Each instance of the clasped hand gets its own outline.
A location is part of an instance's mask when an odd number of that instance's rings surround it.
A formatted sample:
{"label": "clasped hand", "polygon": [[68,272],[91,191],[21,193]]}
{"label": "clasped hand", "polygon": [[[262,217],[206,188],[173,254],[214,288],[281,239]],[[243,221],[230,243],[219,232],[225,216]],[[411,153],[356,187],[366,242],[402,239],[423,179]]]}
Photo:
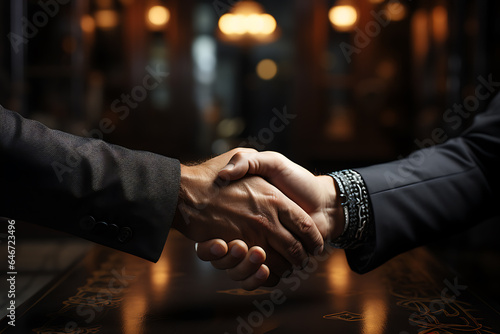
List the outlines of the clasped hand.
{"label": "clasped hand", "polygon": [[258,152],[254,150],[239,148],[195,166],[181,166],[181,185],[178,208],[173,226],[189,238],[198,242],[197,253],[200,259],[212,262],[213,266],[219,269],[226,269],[231,278],[241,282],[243,288],[251,290],[261,286],[275,286],[284,274],[289,273],[291,269],[304,267],[310,254],[319,254],[323,249],[324,240],[333,239],[342,233],[343,227],[343,212],[336,195],[337,191],[333,179],[328,176],[315,176],[305,169],[275,152]]}

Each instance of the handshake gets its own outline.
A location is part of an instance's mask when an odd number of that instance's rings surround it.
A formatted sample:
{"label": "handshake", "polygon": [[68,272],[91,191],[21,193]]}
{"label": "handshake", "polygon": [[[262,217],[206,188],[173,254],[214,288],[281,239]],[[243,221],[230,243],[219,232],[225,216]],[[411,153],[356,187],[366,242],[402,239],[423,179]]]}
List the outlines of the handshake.
{"label": "handshake", "polygon": [[304,267],[307,263],[309,255],[317,255],[323,251],[324,242],[336,239],[344,230],[344,215],[339,196],[339,192],[333,178],[329,176],[316,176],[277,152],[258,152],[252,149],[238,148],[198,165],[190,166],[181,165],[181,181],[178,206],[172,227],[178,230],[187,237],[197,242],[196,249],[198,257],[205,261],[210,261],[215,268],[226,270],[231,279],[241,282],[243,288],[249,290],[262,286],[275,286],[283,276],[291,273],[291,269]]}

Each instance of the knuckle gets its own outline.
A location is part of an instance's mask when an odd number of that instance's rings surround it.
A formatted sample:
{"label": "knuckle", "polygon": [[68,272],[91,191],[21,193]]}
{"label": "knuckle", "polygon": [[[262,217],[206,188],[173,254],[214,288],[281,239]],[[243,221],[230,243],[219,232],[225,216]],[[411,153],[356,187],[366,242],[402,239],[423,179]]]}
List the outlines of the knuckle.
{"label": "knuckle", "polygon": [[288,251],[291,257],[296,263],[297,264],[301,264],[302,262],[305,258],[305,253],[301,243],[297,240],[294,240],[290,246],[288,247]]}
{"label": "knuckle", "polygon": [[265,151],[261,153],[274,157],[278,157],[282,156],[279,152],[273,151]]}
{"label": "knuckle", "polygon": [[244,150],[240,149],[233,155],[233,159],[239,159],[243,157],[244,155]]}
{"label": "knuckle", "polygon": [[237,157],[240,158],[244,157],[245,154],[253,153],[257,153],[258,151],[252,148],[238,147],[239,148],[234,148],[234,149],[230,151],[233,155],[233,157],[235,156],[239,156]]}
{"label": "knuckle", "polygon": [[229,152],[232,154],[233,154],[233,156],[245,151],[245,148],[239,147],[233,149]]}
{"label": "knuckle", "polygon": [[300,218],[299,218],[297,222],[297,226],[299,227],[299,232],[303,234],[308,234],[313,231],[314,227],[314,223],[308,217],[304,216]]}
{"label": "knuckle", "polygon": [[269,191],[267,200],[268,202],[273,208],[279,205],[281,205],[281,197],[279,193],[274,189],[270,189]]}
{"label": "knuckle", "polygon": [[267,216],[266,216],[263,214],[257,214],[253,219],[254,224],[259,230],[263,229],[264,230],[270,230],[270,225],[271,227],[270,221]]}
{"label": "knuckle", "polygon": [[281,162],[282,163],[288,160],[284,155],[278,152],[274,151],[265,151],[267,152],[263,152],[268,155],[272,158]]}

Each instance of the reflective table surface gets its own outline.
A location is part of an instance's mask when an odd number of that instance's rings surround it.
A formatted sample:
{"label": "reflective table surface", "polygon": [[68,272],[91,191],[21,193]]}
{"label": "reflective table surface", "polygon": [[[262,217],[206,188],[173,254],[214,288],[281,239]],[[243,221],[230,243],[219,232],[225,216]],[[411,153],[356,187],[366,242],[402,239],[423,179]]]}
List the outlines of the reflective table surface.
{"label": "reflective table surface", "polygon": [[328,250],[331,254],[312,259],[303,271],[294,273],[274,288],[263,288],[250,292],[244,291],[224,273],[197,259],[192,243],[173,231],[169,236],[164,252],[159,262],[154,264],[133,256],[99,246],[95,247],[37,294],[17,308],[16,327],[8,326],[6,317],[2,321],[2,333],[135,333],[362,333],[366,334],[459,333],[500,333],[500,313],[480,296],[458,275],[450,271],[423,247],[400,256],[381,267],[365,275],[354,274],[349,268],[342,250]]}

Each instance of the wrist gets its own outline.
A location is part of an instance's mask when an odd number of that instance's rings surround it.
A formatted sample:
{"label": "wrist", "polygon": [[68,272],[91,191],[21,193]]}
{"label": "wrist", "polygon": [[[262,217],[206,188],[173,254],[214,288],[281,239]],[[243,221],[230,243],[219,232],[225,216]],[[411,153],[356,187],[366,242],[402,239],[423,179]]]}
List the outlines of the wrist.
{"label": "wrist", "polygon": [[201,171],[194,166],[189,166],[181,164],[181,173],[177,207],[172,227],[182,232],[188,223],[186,218],[188,213],[187,210],[191,208],[196,208],[200,206],[199,201],[200,197],[195,190],[199,192],[202,187],[200,186],[201,182]]}
{"label": "wrist", "polygon": [[333,240],[340,236],[344,232],[345,222],[344,209],[341,203],[339,188],[333,178],[327,175],[322,175],[317,177],[323,189],[324,198],[323,203],[324,210],[326,217],[328,228],[326,235],[324,236],[326,240]]}

